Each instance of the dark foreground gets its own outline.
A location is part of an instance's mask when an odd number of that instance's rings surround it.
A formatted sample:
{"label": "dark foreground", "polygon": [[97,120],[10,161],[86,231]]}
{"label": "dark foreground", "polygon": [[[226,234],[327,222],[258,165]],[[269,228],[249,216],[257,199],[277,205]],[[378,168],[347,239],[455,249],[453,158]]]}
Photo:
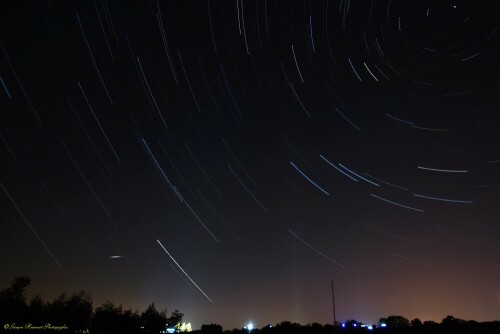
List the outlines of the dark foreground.
{"label": "dark foreground", "polygon": [[248,329],[235,329],[231,331],[223,331],[221,326],[217,325],[203,325],[201,330],[194,331],[191,333],[204,334],[247,334],[250,332],[252,334],[342,334],[361,333],[394,334],[463,334],[500,334],[500,321],[482,322],[470,321],[466,321],[448,316],[440,323],[429,321],[419,324],[408,324],[407,326],[385,327],[369,326],[360,324],[352,321],[335,326],[331,325],[311,324],[304,326],[295,323],[283,322],[275,326],[269,325],[260,329],[253,329],[249,332]]}
{"label": "dark foreground", "polygon": [[[145,311],[125,309],[120,306],[108,301],[94,309],[90,293],[82,291],[70,295],[62,294],[51,301],[44,301],[39,295],[35,295],[28,299],[26,295],[26,288],[31,282],[30,277],[16,277],[12,282],[10,287],[0,290],[0,333],[51,333],[134,334],[156,334],[168,332],[176,332],[175,328],[183,329],[178,325],[183,322],[184,315],[176,309],[168,315],[167,310],[157,310],[152,302]],[[348,334],[352,333],[411,334],[423,333],[428,334],[500,334],[500,321],[482,322],[461,320],[452,316],[447,316],[439,323],[432,321],[422,321],[418,319],[409,320],[399,315],[392,315],[385,318],[381,318],[377,325],[369,325],[360,323],[354,320],[349,320],[335,325],[323,325],[316,323],[305,325],[284,321],[276,325],[268,325],[261,328],[248,328],[228,330],[223,330],[222,326],[215,324],[208,324],[202,325],[201,329],[191,332],[198,334]]]}

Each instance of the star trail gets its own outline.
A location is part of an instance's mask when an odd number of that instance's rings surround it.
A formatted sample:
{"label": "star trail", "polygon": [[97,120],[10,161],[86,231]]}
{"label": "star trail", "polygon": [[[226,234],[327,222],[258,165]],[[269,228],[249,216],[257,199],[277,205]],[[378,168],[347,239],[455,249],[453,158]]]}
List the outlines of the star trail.
{"label": "star trail", "polygon": [[33,282],[28,293],[40,292],[45,299],[83,289],[92,293],[95,307],[108,299],[125,307],[145,309],[149,303],[182,311],[195,328],[215,322],[227,329],[241,328],[250,320],[258,327],[285,321],[332,323],[330,281],[334,281],[338,319],[356,319],[370,324],[389,314],[437,321],[450,314],[463,319],[494,320],[500,313],[500,94],[500,16],[493,1],[375,1],[327,0],[311,1],[243,0],[221,1],[51,1],[4,1],[0,6],[0,259],[2,288],[16,276],[29,276]]}

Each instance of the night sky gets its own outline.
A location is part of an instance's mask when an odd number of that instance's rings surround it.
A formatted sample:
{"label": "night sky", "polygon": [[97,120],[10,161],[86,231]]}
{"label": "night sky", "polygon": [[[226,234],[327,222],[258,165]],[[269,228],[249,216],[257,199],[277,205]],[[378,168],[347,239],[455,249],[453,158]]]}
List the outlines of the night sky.
{"label": "night sky", "polygon": [[241,328],[250,320],[258,327],[284,321],[332,323],[330,280],[334,282],[338,318],[372,323],[390,314],[439,321],[447,315],[480,321],[497,319],[500,312],[500,17],[493,1],[275,1],[123,1],[93,0],[89,1],[4,1],[0,9],[0,248],[0,286],[5,289],[16,275],[31,276],[30,294],[40,292],[44,300],[83,289],[92,292],[95,308],[108,299],[127,308],[144,310],[151,301],[159,307],[178,308],[196,329],[205,323],[219,323],[226,329]]}

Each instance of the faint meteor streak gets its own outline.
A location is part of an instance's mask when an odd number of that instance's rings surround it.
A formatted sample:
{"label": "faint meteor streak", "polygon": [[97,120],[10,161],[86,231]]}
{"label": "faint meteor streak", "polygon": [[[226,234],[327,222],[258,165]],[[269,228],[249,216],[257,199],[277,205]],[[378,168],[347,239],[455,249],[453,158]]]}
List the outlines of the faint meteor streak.
{"label": "faint meteor streak", "polygon": [[4,82],[2,78],[0,76],[0,80],[5,90],[5,91],[10,99],[11,97],[12,99],[12,97],[8,89],[7,88],[7,87]]}
{"label": "faint meteor streak", "polygon": [[357,177],[375,186],[380,187],[380,185],[369,180],[363,177],[349,169],[343,165],[339,163],[339,166],[346,170]]}
{"label": "faint meteor streak", "polygon": [[361,131],[361,128],[358,126],[346,116],[336,107],[333,108],[338,112],[336,113],[338,113],[352,126],[356,129],[356,130]]}
{"label": "faint meteor streak", "polygon": [[363,173],[363,174],[376,180],[380,182],[394,187],[400,189],[407,191],[410,189],[406,188],[405,188],[388,182],[371,175],[367,173]]}
{"label": "faint meteor streak", "polygon": [[420,261],[415,259],[400,255],[401,254],[393,253],[394,256],[403,260],[417,264],[429,267],[435,268],[437,267],[431,264]]}
{"label": "faint meteor streak", "polygon": [[344,269],[344,266],[328,256],[323,253],[314,247],[306,241],[289,229],[288,231],[296,238],[314,251],[323,257],[332,262],[340,267]]}
{"label": "faint meteor streak", "polygon": [[161,174],[163,178],[167,183],[170,187],[172,191],[178,198],[182,203],[183,201],[181,197],[180,197],[178,192],[177,192],[175,187],[165,173],[156,159],[148,144],[147,143],[144,138],[141,138],[142,142],[147,150],[149,154],[156,166],[158,170]]}
{"label": "faint meteor streak", "polygon": [[392,201],[389,200],[376,195],[372,193],[371,196],[386,202],[391,204],[405,208],[416,211],[420,212],[424,212],[424,210],[412,207],[405,205]]}
{"label": "faint meteor streak", "polygon": [[441,169],[431,168],[420,166],[418,166],[418,169],[426,170],[431,171],[441,172],[456,173],[468,173],[468,170],[455,170]]}
{"label": "faint meteor streak", "polygon": [[[8,56],[2,43],[0,41],[0,46],[2,49],[4,53],[8,63],[9,64],[18,83],[23,93],[23,94],[28,102],[38,121],[42,126],[43,124],[39,116],[37,111],[33,105],[24,88]],[[10,93],[7,90],[5,85],[2,79],[2,84],[3,84],[9,96],[10,99],[11,97]]]}
{"label": "faint meteor streak", "polygon": [[80,82],[77,82],[79,87],[86,102],[95,120],[101,131],[101,132],[105,139],[109,147],[110,147],[114,154],[116,158],[120,164],[122,162],[117,154],[117,153],[115,149],[111,143],[94,111],[86,95]]}
{"label": "faint meteor streak", "polygon": [[36,231],[32,225],[19,208],[9,193],[3,185],[1,182],[0,185],[20,215],[31,230],[35,235],[40,242],[48,253],[52,258],[59,268],[62,270],[63,268],[60,263],[52,253],[45,243]]}
{"label": "faint meteor streak", "polygon": [[181,194],[181,197],[184,203],[195,217],[198,221],[212,237],[216,242],[220,244],[220,242],[215,236],[208,228],[199,217],[195,212],[189,205],[185,199],[184,199]]}
{"label": "faint meteor streak", "polygon": [[78,164],[73,158],[68,149],[66,152],[68,156],[71,161],[82,179],[94,198],[97,202],[108,218],[113,224],[114,228],[119,228],[111,215],[111,214],[98,195],[91,184],[90,183],[85,176],[83,172],[80,168]]}
{"label": "faint meteor streak", "polygon": [[267,212],[268,210],[257,198],[248,188],[241,180],[238,176],[228,164],[228,167],[230,171],[236,178],[242,186],[253,199]]}
{"label": "faint meteor streak", "polygon": [[359,81],[363,81],[355,69],[352,63],[350,58],[348,58],[348,61],[353,71],[359,80]]}
{"label": "faint meteor streak", "polygon": [[186,276],[198,289],[212,304],[213,302],[206,294],[190,277],[166,249],[158,239],[157,240],[158,244],[159,244],[171,259],[176,265]]}
{"label": "faint meteor streak", "polygon": [[77,12],[77,19],[79,24],[88,50],[95,68],[102,85],[109,100],[112,105],[114,103],[113,102],[110,95],[108,90],[105,84],[93,54],[90,45],[88,41],[82,24],[80,20],[79,14]]}
{"label": "faint meteor streak", "polygon": [[240,168],[250,180],[255,186],[255,182],[245,169],[237,158],[232,151],[227,143],[224,138],[220,138],[222,139],[222,141],[229,152]]}
{"label": "faint meteor streak", "polygon": [[463,62],[473,58],[479,55],[479,53],[476,53],[471,56],[461,59],[460,61]]}
{"label": "faint meteor streak", "polygon": [[209,183],[218,195],[222,198],[224,198],[218,189],[206,173],[196,157],[195,156],[189,147],[186,141],[185,144],[185,145],[188,151],[198,167]]}
{"label": "faint meteor streak", "polygon": [[386,113],[386,115],[387,117],[402,123],[407,125],[411,125],[413,126],[416,124],[413,122],[402,119],[398,117],[396,117],[390,114]]}
{"label": "faint meteor streak", "polygon": [[356,182],[358,182],[358,180],[346,173],[332,163],[328,160],[322,155],[320,155],[320,158],[324,160],[326,162],[332,167],[334,168],[341,173],[347,177],[351,179]]}
{"label": "faint meteor streak", "polygon": [[410,239],[396,234],[390,232],[377,227],[370,224],[366,224],[367,227],[371,228],[383,233],[399,239],[417,244],[422,246],[426,246],[426,244]]}
{"label": "faint meteor streak", "polygon": [[471,200],[461,200],[442,198],[434,197],[415,193],[414,196],[417,197],[422,198],[439,201],[448,202],[458,203],[473,204],[473,201]]}
{"label": "faint meteor streak", "polygon": [[212,205],[205,197],[201,191],[197,188],[197,190],[202,199],[208,206],[219,220],[233,233],[238,240],[242,240],[241,239],[236,233],[226,222],[220,215],[217,211]]}
{"label": "faint meteor streak", "polygon": [[294,47],[295,46],[291,45],[292,52],[295,63],[297,70],[297,71],[302,82],[303,83],[304,83],[304,79],[303,78],[300,70],[298,64],[295,54]]}
{"label": "faint meteor streak", "polygon": [[301,175],[319,190],[325,194],[325,195],[330,196],[330,194],[322,188],[306,175],[291,161],[290,162],[290,163]]}

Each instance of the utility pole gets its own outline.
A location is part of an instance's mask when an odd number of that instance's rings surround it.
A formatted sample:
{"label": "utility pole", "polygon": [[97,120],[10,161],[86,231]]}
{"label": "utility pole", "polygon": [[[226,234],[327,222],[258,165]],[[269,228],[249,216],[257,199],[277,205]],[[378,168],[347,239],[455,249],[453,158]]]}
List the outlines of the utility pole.
{"label": "utility pole", "polygon": [[335,297],[334,290],[333,281],[332,279],[331,284],[332,297],[333,309],[333,318],[334,332],[336,332],[336,328],[338,324],[336,318],[335,301]]}

